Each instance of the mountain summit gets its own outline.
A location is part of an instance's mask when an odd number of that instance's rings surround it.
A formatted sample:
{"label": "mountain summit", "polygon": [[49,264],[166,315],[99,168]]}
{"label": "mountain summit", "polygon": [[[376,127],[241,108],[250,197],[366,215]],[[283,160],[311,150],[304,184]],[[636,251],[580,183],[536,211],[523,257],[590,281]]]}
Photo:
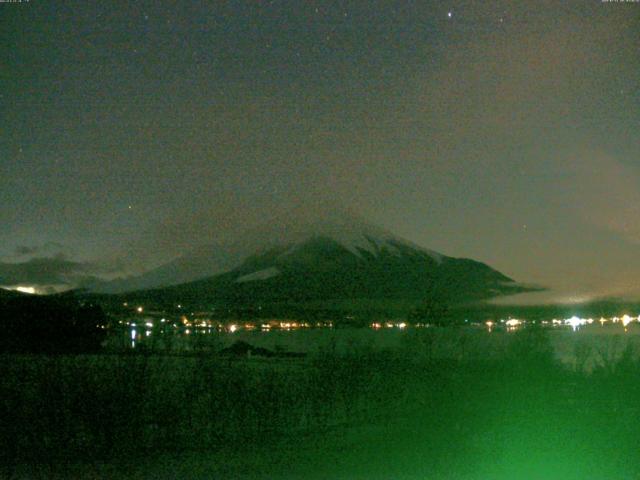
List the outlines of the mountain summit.
{"label": "mountain summit", "polygon": [[425,249],[352,215],[341,212],[318,221],[291,215],[247,232],[239,238],[225,240],[200,248],[142,276],[107,284],[103,291],[119,292],[152,288],[165,299],[239,305],[365,300],[380,301],[390,300],[415,302],[434,295],[449,302],[463,302],[516,293],[528,290],[503,274],[480,262],[450,257]]}

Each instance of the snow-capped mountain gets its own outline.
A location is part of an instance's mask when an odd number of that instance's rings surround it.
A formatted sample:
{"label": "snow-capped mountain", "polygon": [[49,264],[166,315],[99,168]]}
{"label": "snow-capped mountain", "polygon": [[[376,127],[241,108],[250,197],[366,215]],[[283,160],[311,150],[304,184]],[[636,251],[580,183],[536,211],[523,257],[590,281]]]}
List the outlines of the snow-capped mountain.
{"label": "snow-capped mountain", "polygon": [[415,300],[436,294],[450,301],[465,301],[521,292],[527,289],[485,264],[471,260],[452,258],[418,246],[351,215],[339,214],[317,221],[293,216],[250,231],[241,237],[212,244],[177,259],[140,277],[109,284],[103,291],[124,291],[151,289],[166,300],[189,301],[245,305],[270,303],[363,299],[390,300]]}
{"label": "snow-capped mountain", "polygon": [[[381,228],[370,224],[358,217],[340,210],[335,209],[319,219],[311,219],[298,212],[294,211],[285,216],[276,218],[239,236],[224,238],[202,246],[161,266],[139,276],[117,279],[95,287],[96,292],[113,293],[175,285],[223,273],[238,267],[247,257],[285,245],[293,249],[310,239],[320,237],[330,238],[358,256],[363,252],[371,252],[384,246],[393,250],[392,243],[405,244],[421,249]],[[437,260],[443,256],[430,250],[422,249]]]}

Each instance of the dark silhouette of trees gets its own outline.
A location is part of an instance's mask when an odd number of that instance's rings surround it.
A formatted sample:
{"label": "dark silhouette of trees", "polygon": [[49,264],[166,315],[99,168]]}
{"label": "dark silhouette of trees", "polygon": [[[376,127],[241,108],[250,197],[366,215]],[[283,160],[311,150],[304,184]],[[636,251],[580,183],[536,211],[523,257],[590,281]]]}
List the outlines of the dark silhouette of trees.
{"label": "dark silhouette of trees", "polygon": [[82,305],[71,295],[63,296],[22,296],[0,300],[0,351],[20,353],[86,353],[98,351],[105,335],[106,316],[100,307],[93,305]]}
{"label": "dark silhouette of trees", "polygon": [[419,304],[414,307],[410,310],[407,318],[409,322],[413,324],[420,323],[424,323],[434,325],[448,325],[452,323],[450,306],[444,299],[435,295],[430,295]]}

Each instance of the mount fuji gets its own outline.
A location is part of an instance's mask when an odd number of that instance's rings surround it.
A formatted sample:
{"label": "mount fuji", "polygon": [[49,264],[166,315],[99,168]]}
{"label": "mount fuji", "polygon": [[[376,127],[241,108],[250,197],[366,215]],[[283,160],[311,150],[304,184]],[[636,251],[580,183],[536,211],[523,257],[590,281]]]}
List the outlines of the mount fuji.
{"label": "mount fuji", "polygon": [[96,291],[106,293],[138,292],[133,296],[161,298],[163,302],[190,302],[199,304],[249,306],[271,304],[295,304],[354,301],[388,301],[415,302],[435,296],[450,303],[459,303],[518,293],[531,290],[485,264],[469,259],[450,257],[419,246],[355,216],[338,212],[319,221],[292,215],[247,232],[239,237],[225,240],[199,248],[141,276],[105,283]]}

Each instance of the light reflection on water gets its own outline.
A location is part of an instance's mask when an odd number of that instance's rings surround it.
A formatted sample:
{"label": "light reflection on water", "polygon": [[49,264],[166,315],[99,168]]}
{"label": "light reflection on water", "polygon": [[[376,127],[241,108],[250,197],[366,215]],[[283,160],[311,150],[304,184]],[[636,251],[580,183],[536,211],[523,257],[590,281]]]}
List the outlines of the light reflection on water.
{"label": "light reflection on water", "polygon": [[[399,348],[404,349],[416,348],[416,339],[430,335],[437,339],[434,343],[422,343],[421,349],[430,344],[434,357],[450,355],[452,350],[462,343],[481,352],[499,351],[514,334],[506,329],[483,325],[435,329],[397,328],[322,328],[255,330],[240,329],[233,332],[210,327],[183,329],[163,328],[143,329],[132,327],[123,331],[123,336],[116,335],[111,338],[111,345],[117,348],[147,348],[161,352],[202,351],[215,352],[230,346],[237,341],[244,341],[254,346],[276,351],[310,353],[331,349],[342,352],[364,349],[383,350]],[[599,321],[574,330],[570,327],[546,328],[555,357],[569,367],[589,369],[601,362],[598,356],[602,357],[604,351],[609,361],[620,356],[629,345],[640,358],[640,325],[633,323],[625,329],[622,321],[616,324],[610,323],[603,327]],[[460,336],[467,337],[466,342],[460,342]],[[126,340],[125,344],[119,343],[118,337]]]}

